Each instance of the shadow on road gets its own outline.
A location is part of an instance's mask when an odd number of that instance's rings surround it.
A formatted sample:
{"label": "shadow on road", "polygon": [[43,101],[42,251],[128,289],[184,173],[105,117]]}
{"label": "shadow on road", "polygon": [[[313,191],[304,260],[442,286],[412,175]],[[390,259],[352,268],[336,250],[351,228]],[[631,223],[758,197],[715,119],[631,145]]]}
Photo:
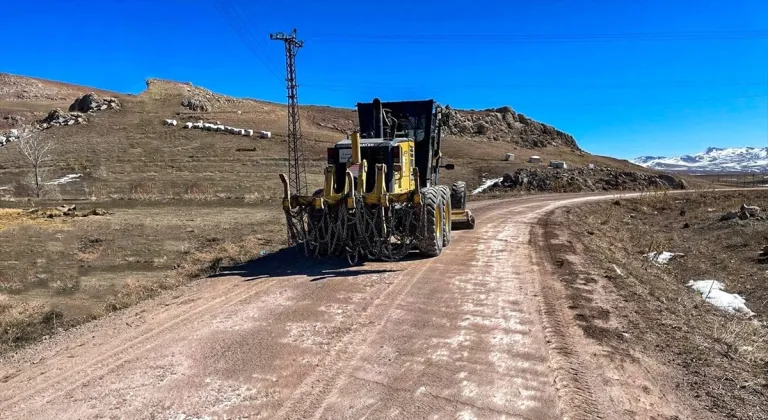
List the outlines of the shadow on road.
{"label": "shadow on road", "polygon": [[218,277],[241,276],[247,281],[260,280],[258,279],[300,276],[309,277],[312,282],[335,278],[355,277],[360,275],[396,272],[401,270],[381,269],[365,269],[365,263],[361,262],[351,267],[346,259],[318,259],[306,256],[301,248],[291,247],[264,256],[240,265],[233,266],[212,276],[214,278]]}

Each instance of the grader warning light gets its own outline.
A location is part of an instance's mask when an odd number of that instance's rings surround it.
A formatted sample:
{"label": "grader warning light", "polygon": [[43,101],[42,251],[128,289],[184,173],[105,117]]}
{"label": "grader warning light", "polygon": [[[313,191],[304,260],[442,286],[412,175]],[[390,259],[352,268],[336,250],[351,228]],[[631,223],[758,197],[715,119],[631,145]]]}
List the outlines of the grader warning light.
{"label": "grader warning light", "polygon": [[303,246],[308,255],[347,257],[352,264],[360,258],[391,261],[401,259],[414,248],[425,256],[436,257],[451,243],[451,232],[456,228],[474,228],[475,218],[466,207],[466,188],[464,182],[456,182],[450,187],[439,184],[439,169],[453,170],[453,164],[441,165],[441,129],[446,120],[441,107],[432,100],[385,102],[375,99],[370,103],[357,103],[359,129],[327,150],[324,186],[310,196],[292,194],[286,175],[280,174],[284,190],[283,206],[292,242]]}

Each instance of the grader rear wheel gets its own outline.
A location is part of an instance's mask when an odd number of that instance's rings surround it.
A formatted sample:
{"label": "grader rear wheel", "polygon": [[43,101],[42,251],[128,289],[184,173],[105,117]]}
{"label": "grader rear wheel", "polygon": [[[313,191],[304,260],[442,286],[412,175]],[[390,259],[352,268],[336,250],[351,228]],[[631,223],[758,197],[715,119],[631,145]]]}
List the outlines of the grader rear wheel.
{"label": "grader rear wheel", "polygon": [[424,236],[421,240],[418,247],[421,254],[430,257],[434,257],[439,256],[443,248],[445,227],[445,213],[444,196],[439,187],[428,187],[421,190],[423,206],[425,213],[425,223]]}
{"label": "grader rear wheel", "polygon": [[443,243],[443,248],[449,245],[451,241],[452,231],[452,216],[451,212],[452,208],[451,197],[451,192],[449,188],[444,185],[438,186],[442,193],[444,217],[443,230],[444,228]]}

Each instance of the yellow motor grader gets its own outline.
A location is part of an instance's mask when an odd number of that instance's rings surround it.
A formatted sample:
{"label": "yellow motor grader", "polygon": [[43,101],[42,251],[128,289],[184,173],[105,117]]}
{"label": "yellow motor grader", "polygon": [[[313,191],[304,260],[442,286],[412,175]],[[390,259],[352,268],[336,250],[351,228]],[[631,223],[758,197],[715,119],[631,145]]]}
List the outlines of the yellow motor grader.
{"label": "yellow motor grader", "polygon": [[287,220],[290,238],[296,244],[303,245],[307,255],[347,257],[352,264],[360,258],[392,261],[401,259],[414,249],[429,257],[437,257],[450,242],[453,229],[474,228],[475,218],[466,207],[467,195],[465,182],[455,182],[450,186],[438,184],[439,169],[453,170],[453,164],[442,165],[441,144],[441,129],[448,121],[440,106],[433,100],[386,102],[375,99],[370,103],[357,103],[359,128],[345,139],[328,148],[324,187],[309,195],[292,195],[286,175],[280,174],[284,189],[282,204]]}

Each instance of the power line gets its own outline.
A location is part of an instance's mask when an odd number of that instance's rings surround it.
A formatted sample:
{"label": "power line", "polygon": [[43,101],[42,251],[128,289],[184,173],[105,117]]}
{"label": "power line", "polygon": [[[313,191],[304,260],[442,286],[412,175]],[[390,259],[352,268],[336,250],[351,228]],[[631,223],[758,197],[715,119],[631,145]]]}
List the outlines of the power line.
{"label": "power line", "polygon": [[[635,97],[627,98],[627,102],[613,101],[598,102],[564,101],[559,98],[555,98],[545,101],[535,101],[531,102],[523,99],[523,97],[509,97],[509,103],[516,102],[524,102],[524,106],[546,106],[550,107],[557,104],[564,106],[575,107],[579,109],[590,108],[625,107],[635,107],[657,105],[667,105],[697,103],[708,102],[715,103],[727,101],[751,99],[768,99],[768,94],[756,94],[754,95],[748,95],[717,97],[680,99],[674,100],[661,100],[650,98],[645,101],[640,101]],[[314,87],[309,90],[322,91],[334,90],[318,87]],[[357,93],[361,90],[358,88],[354,89],[345,89],[344,92],[353,92]],[[308,87],[303,85],[305,89]]]}
{"label": "power line", "polygon": [[526,43],[569,43],[592,42],[631,41],[689,41],[712,40],[745,40],[768,39],[768,30],[740,30],[736,31],[663,32],[613,33],[578,34],[477,34],[465,35],[443,34],[407,35],[395,34],[316,34],[307,40],[317,43],[348,42],[430,44],[435,43],[461,44],[470,43],[515,44]]}
{"label": "power line", "polygon": [[765,86],[765,82],[733,82],[729,83],[714,81],[699,82],[681,81],[668,81],[608,84],[555,84],[551,83],[541,84],[484,84],[480,83],[476,84],[408,84],[376,82],[364,82],[349,83],[336,82],[317,84],[303,84],[304,87],[320,89],[337,90],[356,90],[361,88],[410,89],[449,89],[453,90],[462,89],[500,89],[523,90],[529,89],[536,90],[569,90],[587,89],[594,90],[626,89],[660,87],[684,89],[685,88],[747,87]]}
{"label": "power line", "polygon": [[[240,14],[234,5],[234,0],[214,0],[214,5],[222,16],[224,20],[241,40],[250,51],[274,77],[278,80],[283,80],[268,62],[266,53],[261,48],[257,39],[250,34],[247,28],[238,16]],[[225,5],[230,5],[234,13],[227,9]]]}
{"label": "power line", "polygon": [[[271,62],[268,58],[270,56],[266,53],[266,49],[262,48],[260,37],[255,37],[248,29],[245,23],[241,21],[241,25],[245,26],[245,31],[252,41],[255,46],[259,51],[266,59],[264,63],[277,78],[280,79],[276,70],[272,67]],[[233,9],[240,17],[245,15],[237,5],[241,3],[237,0],[227,0],[231,5]]]}

